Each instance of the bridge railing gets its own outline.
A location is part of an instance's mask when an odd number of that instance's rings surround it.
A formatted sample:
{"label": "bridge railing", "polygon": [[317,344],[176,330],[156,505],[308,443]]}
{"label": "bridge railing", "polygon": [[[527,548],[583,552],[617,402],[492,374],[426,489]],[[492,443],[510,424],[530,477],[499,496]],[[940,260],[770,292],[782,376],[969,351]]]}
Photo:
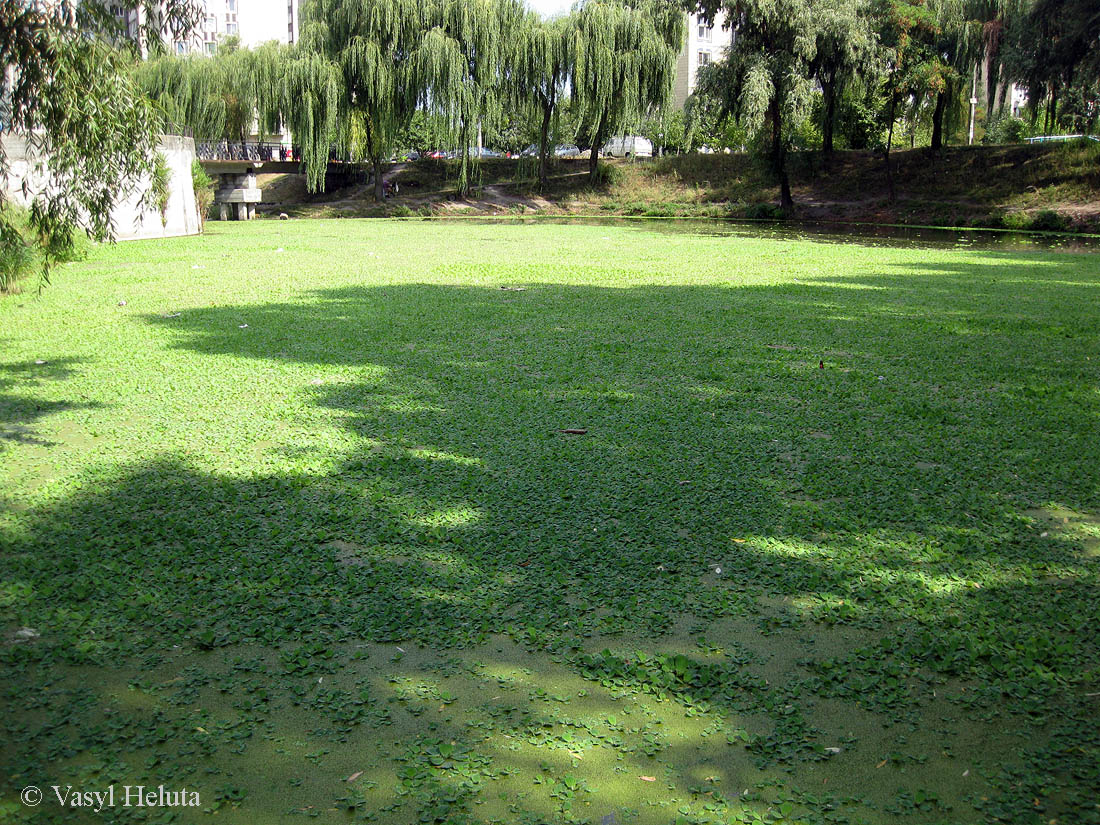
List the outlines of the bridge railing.
{"label": "bridge railing", "polygon": [[280,143],[255,141],[235,142],[223,140],[209,141],[196,139],[196,152],[199,160],[238,160],[261,161],[292,161],[299,160],[298,147],[290,146]]}
{"label": "bridge railing", "polygon": [[[196,139],[196,152],[199,159],[212,161],[221,160],[252,161],[262,162],[275,161],[301,161],[300,147],[274,142],[252,141],[202,140]],[[328,160],[330,164],[352,163],[350,156],[333,147],[330,151]]]}

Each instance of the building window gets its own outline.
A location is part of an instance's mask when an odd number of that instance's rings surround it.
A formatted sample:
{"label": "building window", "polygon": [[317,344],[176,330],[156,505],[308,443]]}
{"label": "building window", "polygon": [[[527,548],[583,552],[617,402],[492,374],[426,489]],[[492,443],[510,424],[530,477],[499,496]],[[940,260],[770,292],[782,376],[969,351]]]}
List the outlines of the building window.
{"label": "building window", "polygon": [[182,41],[176,40],[174,46],[175,44],[176,55],[182,55],[186,53],[186,44]]}
{"label": "building window", "polygon": [[238,34],[238,27],[236,23],[226,23],[226,34],[232,36]]}
{"label": "building window", "polygon": [[709,64],[711,61],[711,53],[708,51],[700,51],[698,54],[698,64],[701,66]]}
{"label": "building window", "polygon": [[216,48],[217,44],[214,42],[205,42],[205,50],[208,55],[214,55],[216,52]]}
{"label": "building window", "polygon": [[698,28],[697,32],[698,40],[706,42],[712,42],[713,38],[713,26],[701,15],[696,17],[696,23]]}
{"label": "building window", "polygon": [[236,0],[227,0],[227,7],[226,5],[228,11],[234,13],[237,11],[237,5]]}

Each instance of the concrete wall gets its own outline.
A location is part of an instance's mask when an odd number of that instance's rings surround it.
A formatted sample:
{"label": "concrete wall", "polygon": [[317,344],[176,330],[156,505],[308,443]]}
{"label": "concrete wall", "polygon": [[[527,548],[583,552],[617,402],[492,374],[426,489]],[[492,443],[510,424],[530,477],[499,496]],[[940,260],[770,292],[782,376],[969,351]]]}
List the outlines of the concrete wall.
{"label": "concrete wall", "polygon": [[[161,139],[160,148],[171,173],[167,210],[163,219],[156,207],[145,210],[139,209],[139,202],[149,184],[148,179],[117,204],[111,214],[118,240],[158,238],[197,234],[202,230],[191,180],[191,166],[195,156],[194,142],[190,137],[166,136]],[[27,206],[36,194],[48,190],[50,180],[42,172],[42,163],[27,146],[25,139],[12,135],[4,135],[0,140],[9,165],[8,177],[2,182],[5,193],[13,202]],[[29,195],[23,194],[22,187],[24,180],[29,184]]]}

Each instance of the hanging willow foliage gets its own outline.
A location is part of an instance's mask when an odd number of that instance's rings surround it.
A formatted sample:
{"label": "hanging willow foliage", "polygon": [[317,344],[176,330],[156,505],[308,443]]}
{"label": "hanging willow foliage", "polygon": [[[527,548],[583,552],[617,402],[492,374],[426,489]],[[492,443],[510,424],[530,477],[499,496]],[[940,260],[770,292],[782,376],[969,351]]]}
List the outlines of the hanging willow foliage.
{"label": "hanging willow foliage", "polygon": [[676,61],[684,36],[684,14],[681,5],[663,0],[589,0],[577,10],[574,31],[573,87],[591,144],[590,177],[596,177],[598,152],[608,137],[625,127],[631,126],[647,113],[664,106],[671,94]]}
{"label": "hanging willow foliage", "polygon": [[724,9],[736,34],[724,68],[729,85],[727,96],[731,112],[741,123],[755,129],[767,122],[771,127],[771,162],[780,182],[782,206],[788,213],[793,207],[786,164],[792,126],[804,120],[809,110],[813,91],[813,63],[817,54],[819,26],[826,18],[820,13],[824,3],[819,0],[700,0],[701,13],[712,16],[718,9]]}
{"label": "hanging willow foliage", "polygon": [[505,80],[509,102],[516,112],[530,106],[535,109],[540,121],[539,140],[539,187],[545,189],[548,184],[548,163],[551,133],[559,102],[565,95],[568,81],[573,69],[573,53],[572,20],[564,17],[545,22],[533,12],[529,12],[523,19],[515,36],[511,38],[512,46],[505,65]]}
{"label": "hanging willow foliage", "polygon": [[484,119],[498,113],[506,94],[506,62],[514,42],[514,36],[521,28],[527,13],[521,0],[438,0],[424,5],[425,21],[430,29],[425,39],[426,57],[422,79],[428,92],[426,103],[431,111],[444,117],[450,125],[460,154],[459,189],[462,195],[468,194],[472,183],[470,153],[480,125]]}
{"label": "hanging willow foliage", "polygon": [[244,140],[255,131],[262,137],[279,131],[283,99],[283,84],[288,48],[275,43],[268,43],[255,50],[227,49],[212,57],[198,56],[175,57],[163,55],[137,65],[134,72],[137,83],[156,104],[168,122],[190,128],[197,137],[207,139]]}
{"label": "hanging willow foliage", "polygon": [[220,138],[225,136],[226,122],[226,101],[220,90],[217,71],[211,60],[201,57],[187,57],[161,56],[137,65],[136,81],[162,113],[167,122],[191,129],[196,136],[207,138]]}
{"label": "hanging willow foliage", "polygon": [[[395,142],[409,125],[418,106],[441,96],[449,100],[453,98],[451,83],[458,76],[458,55],[432,29],[438,24],[432,9],[415,0],[314,0],[304,11],[301,51],[327,66],[338,83],[334,111],[328,113],[328,120],[314,119],[315,128],[326,128],[324,136],[313,134],[302,142],[304,159],[308,166],[322,161],[311,153],[321,153],[327,161],[329,143],[356,158],[368,158],[374,169],[376,198],[383,196],[382,163],[395,147]],[[330,119],[339,128],[327,128]]]}
{"label": "hanging willow foliage", "polygon": [[323,189],[331,142],[335,139],[342,83],[335,66],[316,53],[297,49],[286,63],[284,70],[284,118],[301,147],[302,166],[310,192]]}
{"label": "hanging willow foliage", "polygon": [[551,124],[571,82],[595,135],[595,150],[615,130],[665,103],[671,90],[675,60],[683,37],[684,13],[674,0],[588,0],[568,17],[545,23],[518,0],[308,0],[302,7],[302,36],[296,48],[268,44],[255,50],[228,49],[211,58],[161,58],[140,69],[141,82],[171,120],[190,126],[198,136],[242,140],[254,131],[267,135],[289,126],[299,147],[308,187],[313,191],[324,186],[324,171],[332,152],[373,164],[376,198],[383,196],[382,167],[418,110],[445,123],[459,155],[459,191],[465,196],[478,176],[470,153],[483,125],[493,126],[511,113],[534,110],[541,116],[540,179],[545,186]]}

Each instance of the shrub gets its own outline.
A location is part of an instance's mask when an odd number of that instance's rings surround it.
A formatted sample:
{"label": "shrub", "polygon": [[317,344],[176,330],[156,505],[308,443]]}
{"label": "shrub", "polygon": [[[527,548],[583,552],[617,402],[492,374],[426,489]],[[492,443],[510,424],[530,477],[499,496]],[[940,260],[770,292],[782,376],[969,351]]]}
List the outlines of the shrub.
{"label": "shrub", "polygon": [[987,126],[985,134],[982,139],[982,143],[993,144],[1001,144],[1020,143],[1027,134],[1028,126],[1022,119],[1009,116],[1003,116],[990,121]]}
{"label": "shrub", "polygon": [[163,154],[157,151],[152,175],[151,186],[151,194],[155,200],[162,222],[162,226],[167,224],[167,210],[170,198],[171,171]]}
{"label": "shrub", "polygon": [[[36,271],[44,275],[42,266],[44,256],[30,223],[30,214],[27,209],[7,203],[0,211],[0,293],[14,293],[19,291],[19,282]],[[87,254],[90,243],[83,232],[77,232],[70,238],[67,248],[63,245],[55,247],[53,251],[53,261],[61,263],[83,259]]]}
{"label": "shrub", "polygon": [[744,217],[748,219],[759,220],[784,220],[787,216],[781,207],[775,204],[769,203],[755,203],[748,205],[745,209]]}
{"label": "shrub", "polygon": [[1069,224],[1067,218],[1052,210],[1046,209],[1038,212],[1031,218],[1029,228],[1034,231],[1053,231],[1057,232],[1066,231]]}
{"label": "shrub", "polygon": [[205,171],[197,158],[192,161],[191,173],[193,189],[200,221],[200,232],[204,226],[205,220],[214,199],[214,182]]}
{"label": "shrub", "polygon": [[38,257],[33,247],[27,243],[22,232],[14,226],[5,225],[0,230],[0,293],[13,293],[18,291],[20,281],[31,274],[38,264]]}
{"label": "shrub", "polygon": [[598,162],[597,168],[596,183],[607,185],[614,185],[622,182],[624,175],[623,170],[617,166],[608,163]]}
{"label": "shrub", "polygon": [[1006,212],[1001,218],[1001,224],[1003,228],[1014,230],[1025,230],[1029,228],[1030,224],[1030,217],[1024,212],[1020,211]]}

